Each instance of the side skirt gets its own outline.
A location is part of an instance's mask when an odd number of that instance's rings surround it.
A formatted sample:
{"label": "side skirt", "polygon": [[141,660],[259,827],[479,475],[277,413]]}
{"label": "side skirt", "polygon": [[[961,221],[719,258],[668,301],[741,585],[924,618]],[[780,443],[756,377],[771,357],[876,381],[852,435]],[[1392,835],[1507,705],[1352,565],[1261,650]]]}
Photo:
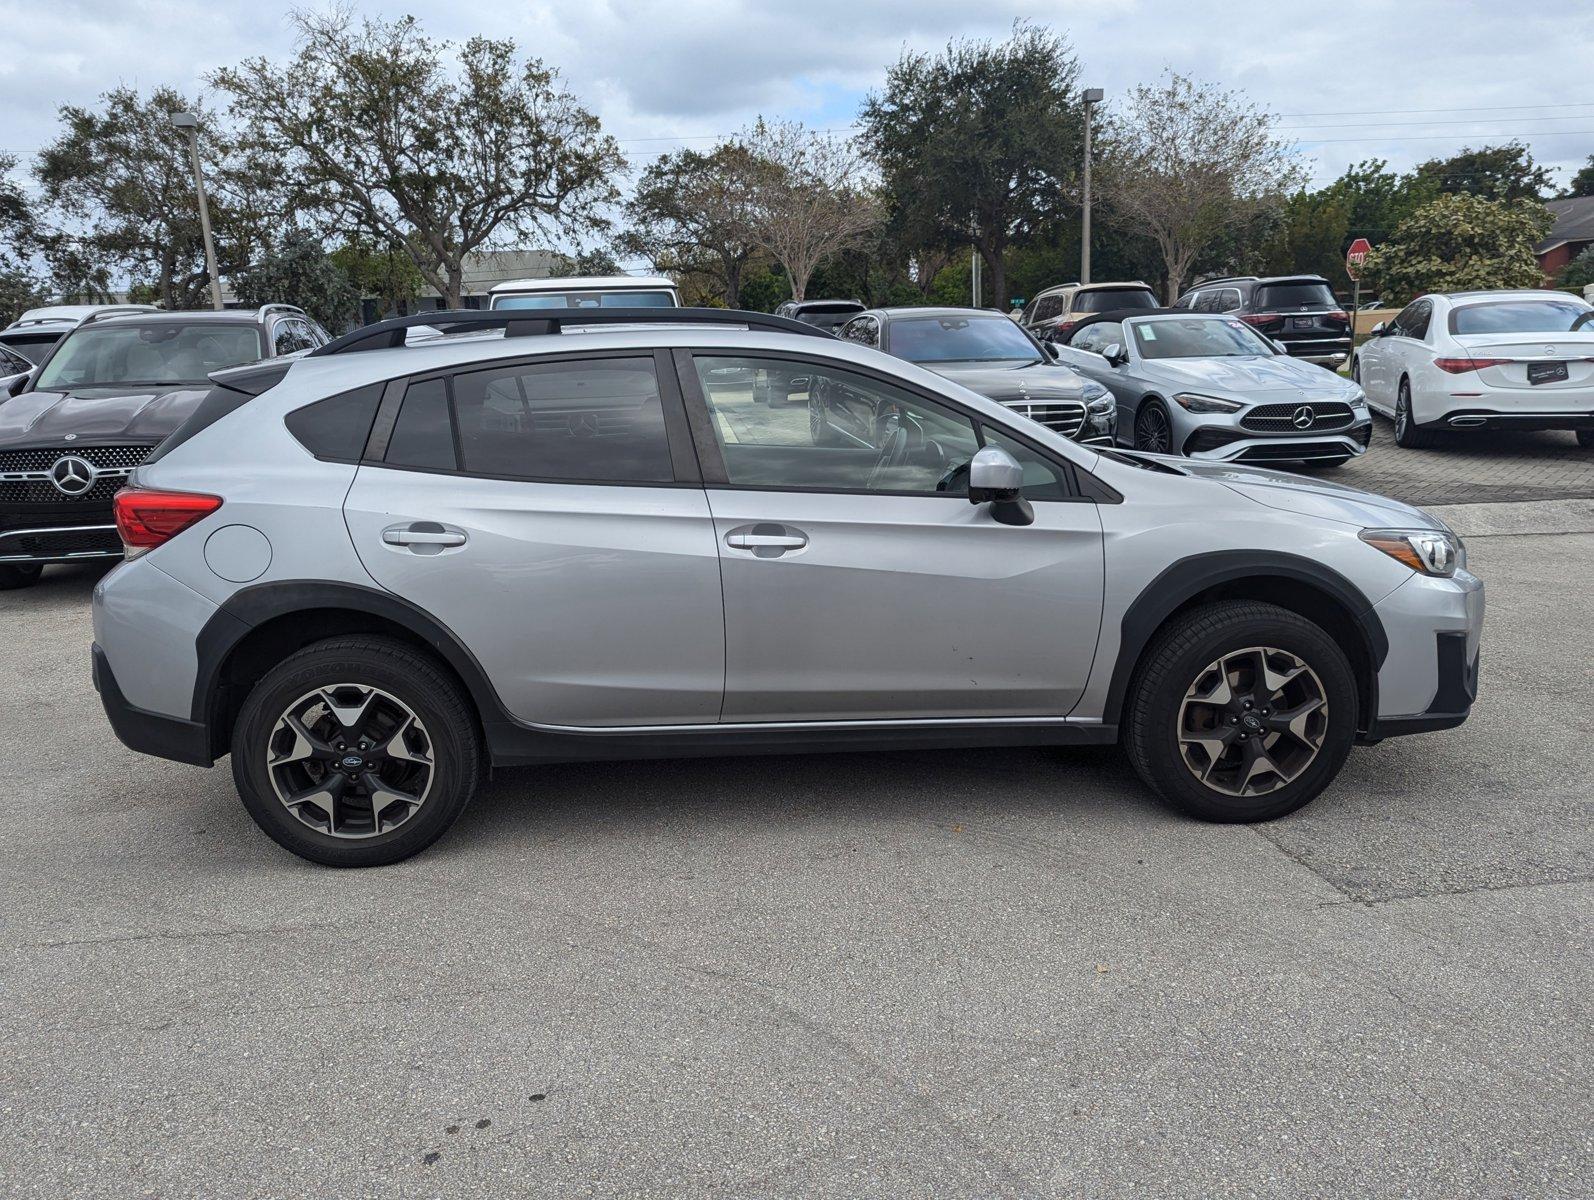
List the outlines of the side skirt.
{"label": "side skirt", "polygon": [[492,765],[507,767],[542,763],[810,753],[865,752],[910,749],[949,749],[1039,745],[1105,745],[1117,742],[1117,726],[1092,722],[1023,718],[1011,720],[800,723],[601,731],[531,727],[501,722],[488,723],[485,729]]}

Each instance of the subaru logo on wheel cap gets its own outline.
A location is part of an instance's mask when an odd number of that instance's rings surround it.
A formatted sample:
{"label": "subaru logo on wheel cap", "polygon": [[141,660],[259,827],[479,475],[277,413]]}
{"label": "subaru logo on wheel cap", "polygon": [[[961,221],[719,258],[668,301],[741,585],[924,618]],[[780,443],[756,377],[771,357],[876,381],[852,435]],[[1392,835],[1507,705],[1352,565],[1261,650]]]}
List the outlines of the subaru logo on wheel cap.
{"label": "subaru logo on wheel cap", "polygon": [[1298,429],[1304,430],[1310,428],[1314,421],[1314,413],[1310,405],[1302,405],[1295,410],[1292,416],[1292,424]]}
{"label": "subaru logo on wheel cap", "polygon": [[81,496],[93,488],[98,476],[96,467],[81,457],[70,455],[59,459],[50,467],[49,478],[57,491],[68,496]]}

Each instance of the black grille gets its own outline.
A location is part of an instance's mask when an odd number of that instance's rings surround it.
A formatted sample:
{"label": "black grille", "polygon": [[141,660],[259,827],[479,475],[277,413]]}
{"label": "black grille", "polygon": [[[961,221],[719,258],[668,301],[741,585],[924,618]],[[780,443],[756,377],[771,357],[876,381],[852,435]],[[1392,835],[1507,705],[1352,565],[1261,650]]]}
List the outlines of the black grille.
{"label": "black grille", "polygon": [[1197,429],[1187,440],[1184,447],[1184,454],[1189,455],[1214,450],[1246,437],[1245,433],[1234,428],[1209,426]]}
{"label": "black grille", "polygon": [[116,476],[99,478],[87,493],[68,497],[47,480],[9,481],[0,482],[0,504],[20,503],[25,504],[51,504],[64,502],[108,504],[116,492],[126,484],[126,476]]}
{"label": "black grille", "polygon": [[[1349,405],[1342,402],[1320,402],[1278,403],[1257,405],[1243,416],[1240,423],[1245,429],[1266,433],[1305,433],[1341,429],[1353,423],[1354,415]],[[1303,410],[1310,412],[1311,423],[1297,424],[1298,415]]]}
{"label": "black grille", "polygon": [[81,458],[97,467],[109,469],[130,469],[139,465],[153,450],[153,446],[102,446],[98,447],[10,450],[0,451],[0,473],[47,471],[60,457],[73,456]]}
{"label": "black grille", "polygon": [[1086,408],[1081,402],[1052,400],[1048,401],[1002,401],[1005,407],[1069,438],[1076,438],[1084,423]]}
{"label": "black grille", "polygon": [[43,558],[77,556],[121,555],[124,550],[115,529],[90,528],[30,531],[18,533],[0,533],[0,560],[16,556]]}
{"label": "black grille", "polygon": [[1303,461],[1348,458],[1352,451],[1333,443],[1305,444],[1296,443],[1292,444],[1260,444],[1249,447],[1239,453],[1233,461],[1254,462]]}

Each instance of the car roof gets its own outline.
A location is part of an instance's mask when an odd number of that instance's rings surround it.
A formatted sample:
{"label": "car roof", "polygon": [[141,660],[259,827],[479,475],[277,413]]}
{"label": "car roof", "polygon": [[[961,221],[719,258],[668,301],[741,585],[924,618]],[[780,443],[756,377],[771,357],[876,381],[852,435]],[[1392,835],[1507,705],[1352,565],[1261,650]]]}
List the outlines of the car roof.
{"label": "car roof", "polygon": [[108,305],[64,305],[44,306],[24,311],[8,328],[32,325],[59,324],[75,324],[86,317],[104,312],[151,313],[160,311],[153,306],[147,305],[112,304]]}
{"label": "car roof", "polygon": [[1497,289],[1428,294],[1429,298],[1437,297],[1453,301],[1469,301],[1473,302],[1506,299],[1568,299],[1581,303],[1588,303],[1573,293],[1556,291],[1549,289]]}
{"label": "car roof", "polygon": [[675,289],[675,283],[664,276],[649,276],[612,275],[597,276],[542,277],[501,282],[489,289],[489,294],[597,289]]}
{"label": "car roof", "polygon": [[[144,313],[120,313],[99,318],[93,322],[94,326],[136,324],[154,324],[212,322],[235,324],[257,324],[268,314],[256,309],[224,309],[220,310],[199,310],[159,311]],[[273,310],[300,316],[305,316],[300,310],[283,306],[270,306]]]}
{"label": "car roof", "polygon": [[868,311],[890,318],[951,316],[968,317],[972,316],[998,318],[1012,322],[1005,313],[990,309],[952,306],[897,306],[880,308]]}

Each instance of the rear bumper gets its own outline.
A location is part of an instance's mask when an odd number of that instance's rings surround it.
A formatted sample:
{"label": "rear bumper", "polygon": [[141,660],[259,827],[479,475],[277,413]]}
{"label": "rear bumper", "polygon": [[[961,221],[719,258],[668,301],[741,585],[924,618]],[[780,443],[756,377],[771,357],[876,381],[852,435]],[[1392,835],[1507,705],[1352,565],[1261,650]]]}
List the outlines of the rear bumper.
{"label": "rear bumper", "polygon": [[124,696],[103,650],[96,643],[92,648],[93,681],[113,730],[124,745],[137,752],[199,766],[211,767],[214,761],[209,752],[209,729],[200,723],[151,712],[134,706]]}
{"label": "rear bumper", "polygon": [[1594,411],[1582,412],[1520,412],[1504,413],[1488,410],[1471,409],[1452,411],[1433,424],[1458,429],[1507,429],[1527,431],[1583,431],[1594,430]]}

